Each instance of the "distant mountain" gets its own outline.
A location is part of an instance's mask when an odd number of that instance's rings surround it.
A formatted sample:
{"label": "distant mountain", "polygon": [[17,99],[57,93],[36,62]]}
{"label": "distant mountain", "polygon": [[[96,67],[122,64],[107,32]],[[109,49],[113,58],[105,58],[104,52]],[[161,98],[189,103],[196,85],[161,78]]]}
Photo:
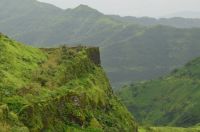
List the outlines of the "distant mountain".
{"label": "distant mountain", "polygon": [[159,125],[164,126],[162,125],[173,126],[180,126],[185,127],[197,125],[200,123],[200,101],[199,103],[200,97],[200,58],[196,59],[188,63],[183,67],[175,70],[169,75],[158,79],[145,82],[138,83],[134,83],[119,90],[118,94],[119,96],[140,123],[144,124]]}
{"label": "distant mountain", "polygon": [[[167,73],[173,69],[182,65],[191,59],[200,55],[199,48],[200,50],[200,29],[183,29],[160,25],[155,24],[150,26],[144,26],[141,24],[134,22],[128,22],[122,18],[114,18],[113,16],[105,15],[85,5],[81,5],[74,9],[63,10],[54,6],[44,3],[38,2],[34,0],[0,0],[0,31],[11,36],[17,40],[39,47],[52,47],[64,44],[79,45],[83,44],[85,45],[100,46],[102,54],[101,53],[102,63],[114,87],[130,82],[155,78]],[[179,21],[178,25],[184,25],[185,21]],[[190,21],[190,19],[184,19],[182,20]],[[21,6],[16,6],[20,2]]]}
{"label": "distant mountain", "polygon": [[189,18],[198,19],[196,18],[200,19],[200,12],[188,11],[184,11],[182,12],[178,12],[164,16],[165,17],[169,18],[170,17],[178,17]]}
{"label": "distant mountain", "polygon": [[200,28],[200,17],[192,18],[190,18],[176,17],[180,15],[175,16],[177,15],[172,16],[174,17],[164,18],[159,18],[159,19],[148,17],[134,17],[130,16],[122,17],[115,15],[111,15],[109,16],[115,19],[123,22],[132,23],[138,24],[144,26],[150,26],[161,25],[170,26],[178,28]]}

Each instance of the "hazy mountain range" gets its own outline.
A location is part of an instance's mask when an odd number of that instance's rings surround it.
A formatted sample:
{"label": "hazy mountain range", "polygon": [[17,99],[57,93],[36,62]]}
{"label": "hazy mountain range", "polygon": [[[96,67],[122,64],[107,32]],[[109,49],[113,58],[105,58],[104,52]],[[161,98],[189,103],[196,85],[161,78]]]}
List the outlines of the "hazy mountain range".
{"label": "hazy mountain range", "polygon": [[[81,5],[74,9],[63,10],[52,5],[38,2],[35,0],[0,0],[0,31],[16,39],[16,40],[40,47],[52,47],[63,44],[78,45],[91,45],[100,46],[102,54],[101,56],[102,60],[102,64],[108,74],[112,84],[115,86],[129,82],[150,79],[160,76],[172,70],[173,69],[182,65],[191,59],[200,55],[199,48],[200,50],[200,29],[189,29],[192,27],[199,27],[200,20],[196,19],[185,19],[181,18],[163,19],[158,20],[151,18],[144,18],[126,17],[124,18],[116,16],[105,15],[85,5]],[[17,6],[19,2],[21,6]]]}
{"label": "hazy mountain range", "polygon": [[[143,17],[134,17],[130,16],[122,17],[115,15],[111,15],[109,16],[117,20],[124,22],[138,24],[144,26],[149,26],[162,25],[175,27],[180,28],[199,28],[200,26],[200,19],[199,19],[200,17],[192,18],[175,17],[176,15],[172,16],[174,17],[166,18],[159,18]],[[177,16],[179,16],[178,14]]]}
{"label": "hazy mountain range", "polygon": [[181,11],[183,12],[178,12],[170,14],[163,16],[168,18],[171,17],[180,17],[187,18],[191,18],[195,19],[196,18],[200,18],[200,12],[190,11]]}

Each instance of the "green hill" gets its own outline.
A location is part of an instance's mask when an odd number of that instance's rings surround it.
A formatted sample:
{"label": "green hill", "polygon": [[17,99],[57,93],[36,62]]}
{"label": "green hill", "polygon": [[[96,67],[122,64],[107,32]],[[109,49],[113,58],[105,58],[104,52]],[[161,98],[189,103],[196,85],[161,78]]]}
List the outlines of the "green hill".
{"label": "green hill", "polygon": [[8,37],[0,33],[0,116],[0,131],[24,131],[22,132],[31,131],[110,131],[137,131],[137,126],[131,115],[126,109],[118,100],[116,96],[114,95],[108,80],[100,65],[99,49],[95,47],[71,47],[71,48],[64,46],[59,48],[39,49],[29,47],[8,38]]}
{"label": "green hill", "polygon": [[[200,40],[200,29],[196,28],[188,29],[180,29],[173,27],[167,27],[170,25],[178,25],[184,27],[184,23],[191,23],[192,20],[184,19],[178,20],[178,24],[176,24],[176,20],[167,19],[166,22],[171,24],[162,24],[167,26],[158,26],[157,23],[149,26],[141,26],[142,24],[135,22],[127,22],[122,18],[124,21],[116,19],[111,16],[103,14],[85,5],[81,5],[76,8],[64,10],[49,4],[39,2],[35,0],[0,0],[0,31],[9,35],[19,41],[40,47],[55,47],[56,45],[68,43],[72,45],[84,44],[96,46],[99,46],[101,50],[102,65],[105,69],[107,73],[112,85],[117,87],[124,84],[135,81],[146,80],[156,78],[169,72],[173,69],[181,66],[193,58],[200,56],[200,48],[199,44]],[[16,6],[19,2],[21,6]],[[200,24],[191,24],[195,26]]]}
{"label": "green hill", "polygon": [[171,74],[165,77],[155,80],[138,83],[133,84],[129,86],[126,86],[119,91],[118,94],[122,100],[139,122],[145,125],[156,125],[161,126],[165,125],[172,126],[180,126],[185,127],[197,125],[200,123],[200,91],[200,58],[196,59],[188,63],[182,68],[174,70]]}

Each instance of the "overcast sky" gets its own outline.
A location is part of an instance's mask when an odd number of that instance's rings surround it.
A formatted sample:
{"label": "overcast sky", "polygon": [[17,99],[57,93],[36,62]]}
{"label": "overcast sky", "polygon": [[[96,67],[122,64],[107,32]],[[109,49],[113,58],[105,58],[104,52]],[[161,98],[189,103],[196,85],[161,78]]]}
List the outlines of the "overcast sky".
{"label": "overcast sky", "polygon": [[178,12],[189,11],[196,12],[200,12],[200,0],[38,0],[40,1],[50,3],[62,8],[66,9],[67,8],[73,8],[81,4],[89,5],[89,6],[98,10],[106,14],[117,14],[123,16],[128,16],[126,15],[133,16],[146,16],[157,17],[164,16]]}

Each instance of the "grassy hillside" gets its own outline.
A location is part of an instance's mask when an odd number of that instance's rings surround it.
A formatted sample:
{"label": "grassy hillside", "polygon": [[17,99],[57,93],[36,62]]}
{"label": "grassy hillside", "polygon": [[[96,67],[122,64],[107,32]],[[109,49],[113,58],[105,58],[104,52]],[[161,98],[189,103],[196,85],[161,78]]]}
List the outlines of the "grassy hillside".
{"label": "grassy hillside", "polygon": [[199,90],[200,84],[200,58],[198,58],[188,63],[182,68],[174,70],[171,74],[165,77],[155,80],[133,84],[129,86],[126,86],[120,90],[118,94],[129,109],[139,122],[145,125],[158,125],[181,126],[185,127],[197,125],[200,121],[200,101],[199,103],[200,97],[200,88]]}
{"label": "grassy hillside", "polygon": [[94,47],[74,47],[70,48],[64,46],[60,48],[42,49],[38,49],[29,47],[10,39],[6,36],[1,34],[0,37],[0,77],[0,131],[69,131],[137,131],[137,126],[131,115],[126,109],[118,100],[114,94],[104,72],[100,66],[99,49]]}
{"label": "grassy hillside", "polygon": [[[135,81],[146,80],[156,78],[165,74],[177,67],[181,66],[191,59],[200,56],[199,48],[200,49],[199,43],[200,41],[200,29],[181,29],[165,26],[150,26],[148,27],[140,26],[133,22],[126,22],[116,19],[111,16],[105,15],[85,5],[81,5],[76,8],[64,10],[48,4],[38,2],[34,0],[0,0],[1,3],[0,8],[0,31],[5,33],[16,39],[26,43],[41,47],[54,47],[57,45],[65,43],[75,45],[82,43],[83,44],[99,46],[101,51],[102,64],[108,74],[111,84],[118,87],[123,84]],[[178,25],[184,25],[186,20],[179,22]],[[165,20],[170,22],[174,23],[173,20]],[[20,2],[21,6],[15,6]]]}

